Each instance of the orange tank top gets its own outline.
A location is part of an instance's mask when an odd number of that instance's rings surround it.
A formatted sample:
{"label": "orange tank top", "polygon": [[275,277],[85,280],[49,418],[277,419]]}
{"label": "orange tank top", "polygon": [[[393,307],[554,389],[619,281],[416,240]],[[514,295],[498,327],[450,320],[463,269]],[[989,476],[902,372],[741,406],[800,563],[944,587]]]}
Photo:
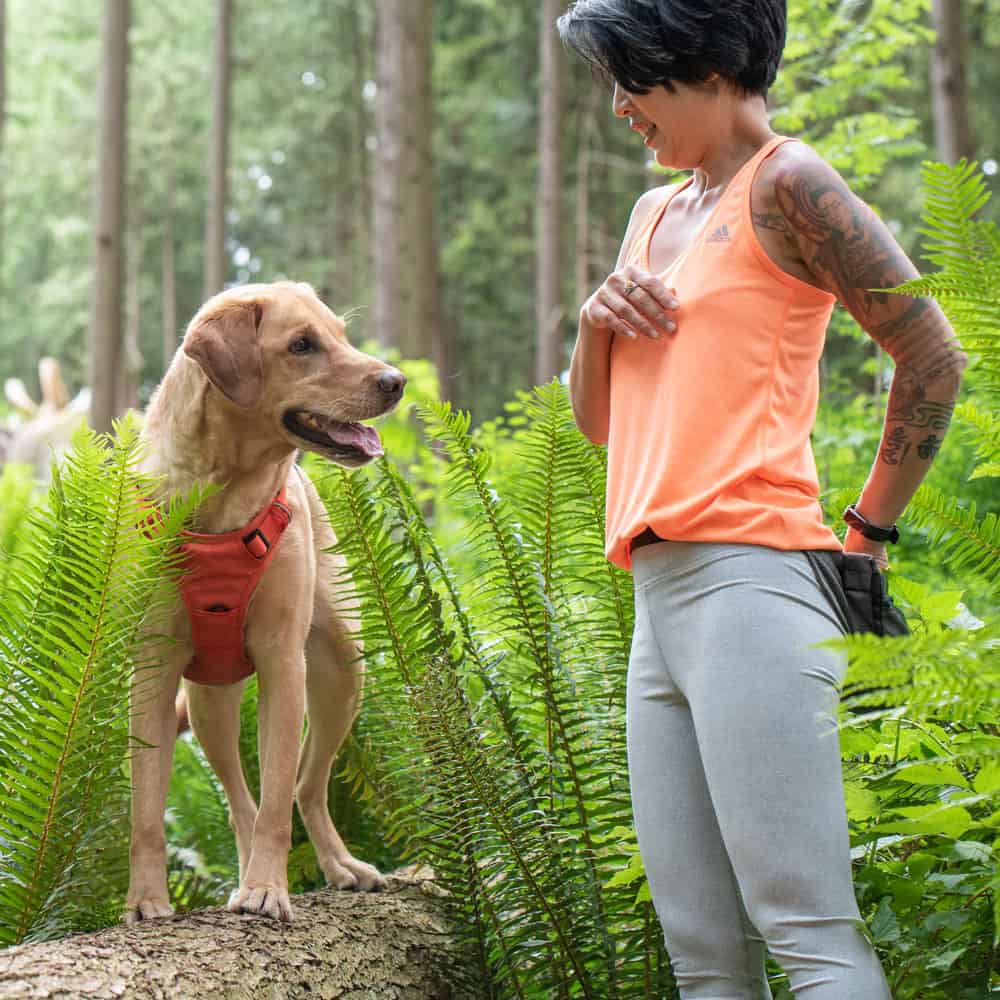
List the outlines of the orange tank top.
{"label": "orange tank top", "polygon": [[[658,339],[613,337],[610,354],[610,401],[606,536],[606,557],[618,566],[631,570],[630,541],[648,527],[665,540],[746,542],[778,549],[842,549],[836,535],[823,522],[816,465],[810,442],[818,401],[818,365],[835,297],[782,271],[766,254],[755,234],[751,216],[750,189],[761,163],[789,138],[776,137],[756,153],[731,180],[699,235],[660,277],[679,294],[678,332]],[[627,261],[647,270],[650,239],[674,195],[692,181],[665,189],[664,198],[632,240]]]}

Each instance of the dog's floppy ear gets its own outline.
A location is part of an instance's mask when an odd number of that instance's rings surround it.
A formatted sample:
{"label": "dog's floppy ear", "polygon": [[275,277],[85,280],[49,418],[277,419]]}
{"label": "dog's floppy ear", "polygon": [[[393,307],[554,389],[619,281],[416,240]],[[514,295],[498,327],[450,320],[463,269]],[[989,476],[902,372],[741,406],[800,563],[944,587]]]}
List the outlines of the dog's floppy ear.
{"label": "dog's floppy ear", "polygon": [[187,332],[183,345],[184,352],[197,362],[214,385],[233,402],[242,407],[252,407],[259,399],[263,384],[262,356],[257,337],[257,331],[263,311],[262,303],[254,301],[233,301],[198,319]]}

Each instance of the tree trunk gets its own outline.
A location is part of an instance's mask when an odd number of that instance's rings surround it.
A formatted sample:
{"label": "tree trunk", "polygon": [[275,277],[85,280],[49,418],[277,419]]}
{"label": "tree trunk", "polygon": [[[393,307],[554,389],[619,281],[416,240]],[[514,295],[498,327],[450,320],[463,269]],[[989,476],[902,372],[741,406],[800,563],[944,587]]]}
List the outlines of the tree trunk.
{"label": "tree trunk", "polygon": [[[172,150],[168,149],[165,164],[165,193],[161,256],[161,301],[163,372],[169,367],[179,342],[177,323],[176,277],[176,254],[174,234],[174,217],[176,202],[176,164]],[[170,103],[170,127],[175,126],[172,97]]]}
{"label": "tree trunk", "polygon": [[415,312],[418,319],[417,349],[419,356],[433,360],[440,376],[444,377],[450,362],[449,346],[441,320],[440,280],[435,201],[433,142],[434,120],[432,78],[432,56],[433,0],[411,0],[408,14],[410,18],[408,62],[412,72],[412,138],[410,166],[404,203],[413,208],[409,224],[412,230],[412,283]]}
{"label": "tree trunk", "polygon": [[971,123],[966,76],[966,42],[962,0],[932,0],[932,19],[937,35],[932,58],[932,78],[933,106],[937,152],[940,159],[952,164],[963,158],[972,160],[976,153]]}
{"label": "tree trunk", "polygon": [[142,296],[142,276],[145,245],[144,234],[145,214],[141,196],[134,191],[129,196],[131,213],[134,217],[127,231],[131,234],[129,251],[126,255],[125,316],[124,332],[119,372],[116,408],[120,413],[130,408],[137,409],[139,404],[139,394],[143,365],[141,348]]}
{"label": "tree trunk", "polygon": [[222,290],[228,271],[226,264],[225,242],[226,179],[228,160],[229,105],[231,68],[230,47],[231,15],[231,0],[216,0],[215,66],[213,88],[213,114],[209,153],[208,196],[206,211],[204,293],[206,298]]}
{"label": "tree trunk", "polygon": [[376,111],[378,147],[373,226],[376,336],[380,344],[398,346],[405,357],[431,357],[444,371],[447,343],[440,333],[440,284],[435,224],[432,135],[433,111],[431,88],[431,34],[434,0],[380,0],[378,10],[376,73],[378,88]]}
{"label": "tree trunk", "polygon": [[[5,0],[0,0],[0,164],[5,163],[4,150],[4,136],[6,128],[6,11]],[[6,201],[3,182],[5,171],[0,171],[0,322],[3,316],[5,301],[5,285],[3,264],[5,256],[5,235],[4,216],[6,208]]]}
{"label": "tree trunk", "polygon": [[51,1000],[100,1000],[123,997],[241,1000],[252,997],[294,1000],[298,998],[414,1000],[472,1000],[488,993],[473,982],[475,962],[460,949],[449,932],[440,890],[433,882],[391,877],[389,891],[379,894],[341,892],[329,889],[293,897],[296,919],[290,926],[264,918],[230,914],[224,910],[205,910],[183,917],[11,948],[0,953],[0,996],[7,1000],[43,996]]}
{"label": "tree trunk", "polygon": [[129,0],[105,0],[102,49],[101,76],[99,88],[100,112],[96,205],[95,289],[90,345],[91,422],[94,429],[103,432],[110,431],[115,410],[122,339],[123,242],[125,209],[126,120]]}
{"label": "tree trunk", "polygon": [[554,23],[566,5],[557,0],[543,0],[541,14],[541,55],[539,169],[536,212],[537,248],[536,289],[536,360],[534,378],[536,384],[545,383],[561,372],[564,362],[560,332],[564,311],[561,293],[562,237],[560,168],[561,164],[562,86],[562,46]]}
{"label": "tree trunk", "polygon": [[598,112],[598,101],[602,92],[594,85],[585,99],[582,127],[578,130],[577,168],[575,210],[575,293],[576,299],[575,306],[578,311],[595,289],[592,273],[591,206],[590,188],[593,147],[596,134],[595,120]]}
{"label": "tree trunk", "polygon": [[376,337],[380,345],[407,348],[403,318],[408,305],[404,300],[405,290],[403,271],[405,249],[402,245],[402,187],[401,178],[406,145],[404,108],[409,107],[402,97],[404,84],[402,51],[404,44],[403,6],[408,0],[378,0],[377,16],[376,61],[377,94],[376,103],[376,128],[378,145],[373,203],[373,274],[375,286],[374,316]]}

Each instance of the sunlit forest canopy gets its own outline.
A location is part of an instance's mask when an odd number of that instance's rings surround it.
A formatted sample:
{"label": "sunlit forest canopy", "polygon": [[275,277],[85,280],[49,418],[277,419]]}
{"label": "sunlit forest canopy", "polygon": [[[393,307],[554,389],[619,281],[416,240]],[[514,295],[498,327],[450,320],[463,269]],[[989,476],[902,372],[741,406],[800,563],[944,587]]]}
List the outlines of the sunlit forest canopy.
{"label": "sunlit forest canopy", "polygon": [[[351,314],[351,337],[398,345],[407,356],[440,350],[443,391],[482,419],[496,414],[514,391],[537,380],[538,175],[542,155],[558,157],[560,236],[548,253],[558,254],[558,308],[550,326],[558,342],[556,370],[567,366],[579,304],[611,268],[632,203],[645,187],[664,181],[648,168],[642,142],[611,114],[608,90],[576,59],[560,53],[557,147],[541,150],[541,4],[536,0],[424,0],[394,5],[399,17],[429,25],[425,32],[403,27],[413,51],[406,61],[378,58],[396,42],[377,30],[376,3],[324,0],[277,5],[244,0],[231,6],[230,115],[224,237],[226,283],[292,277],[311,282],[338,311]],[[73,390],[84,384],[92,306],[101,6],[96,0],[7,0],[2,256],[3,377],[20,376],[31,386],[40,356],[56,355]],[[142,403],[204,293],[206,212],[215,56],[215,4],[180,0],[170,4],[132,4],[129,40],[123,318]],[[791,0],[787,58],[771,101],[776,129],[808,138],[880,209],[909,251],[918,251],[918,163],[935,152],[928,1],[810,2]],[[995,188],[996,158],[992,97],[999,84],[1000,2],[967,0],[963,5],[972,154]],[[828,355],[831,376],[842,370],[849,386],[861,389],[866,347],[838,339],[850,323],[835,322]],[[397,254],[423,270],[398,287],[392,309],[378,303]],[[403,232],[395,252],[379,235],[378,199],[388,199]],[[430,74],[423,90],[405,76]],[[401,194],[412,180],[428,182]]]}

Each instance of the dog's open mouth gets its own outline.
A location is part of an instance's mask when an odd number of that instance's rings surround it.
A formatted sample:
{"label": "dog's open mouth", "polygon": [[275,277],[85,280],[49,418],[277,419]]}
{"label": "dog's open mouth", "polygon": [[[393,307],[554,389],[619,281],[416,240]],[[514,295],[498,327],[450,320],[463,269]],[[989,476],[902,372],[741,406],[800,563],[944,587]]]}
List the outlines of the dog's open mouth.
{"label": "dog's open mouth", "polygon": [[284,426],[294,435],[340,457],[353,458],[364,461],[371,460],[384,454],[380,437],[376,429],[370,426],[355,422],[340,422],[311,412],[299,410],[286,412],[283,418]]}

